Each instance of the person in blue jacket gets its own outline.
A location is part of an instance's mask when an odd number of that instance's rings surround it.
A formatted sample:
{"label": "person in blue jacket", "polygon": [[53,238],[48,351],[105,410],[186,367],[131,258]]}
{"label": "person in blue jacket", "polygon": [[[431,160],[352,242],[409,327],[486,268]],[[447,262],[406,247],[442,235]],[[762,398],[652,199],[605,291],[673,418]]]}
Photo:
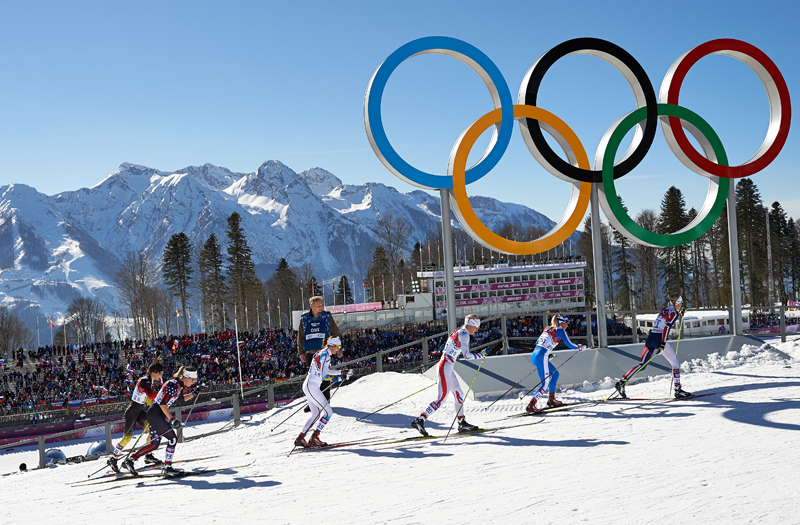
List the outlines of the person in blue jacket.
{"label": "person in blue jacket", "polygon": [[534,350],[531,356],[532,363],[536,367],[541,383],[525,410],[530,413],[540,413],[543,409],[536,406],[536,401],[545,391],[549,391],[547,406],[552,407],[561,406],[562,402],[555,399],[555,393],[559,373],[550,363],[552,352],[557,345],[562,342],[570,349],[583,350],[585,346],[573,343],[569,338],[566,332],[570,320],[565,316],[553,316],[550,326],[546,328],[538,339]]}

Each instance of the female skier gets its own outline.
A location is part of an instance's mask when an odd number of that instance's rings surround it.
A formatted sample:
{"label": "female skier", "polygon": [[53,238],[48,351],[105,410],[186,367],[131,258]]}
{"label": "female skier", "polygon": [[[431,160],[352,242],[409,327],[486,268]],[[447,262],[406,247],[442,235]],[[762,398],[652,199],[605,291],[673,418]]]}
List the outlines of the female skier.
{"label": "female skier", "polygon": [[683,390],[680,383],[680,365],[673,349],[666,341],[670,330],[681,316],[685,314],[685,308],[681,294],[674,293],[669,296],[669,304],[661,310],[648,335],[640,362],[623,375],[622,379],[614,385],[622,399],[626,399],[625,384],[637,373],[646,366],[654,356],[654,352],[663,355],[668,360],[672,367],[674,387],[674,397],[679,399],[691,396],[692,394]]}
{"label": "female skier", "polygon": [[476,353],[469,352],[470,336],[476,333],[480,325],[480,319],[474,314],[470,314],[465,317],[464,325],[452,333],[448,339],[438,365],[438,397],[420,415],[411,422],[411,426],[416,429],[424,436],[428,435],[424,427],[425,421],[438,409],[449,393],[453,392],[455,400],[455,408],[458,413],[459,432],[469,432],[478,430],[477,426],[469,424],[465,419],[463,408],[464,400],[460,385],[453,368],[456,360],[462,355],[467,359],[482,359],[486,357],[487,350]]}
{"label": "female skier", "polygon": [[584,350],[585,346],[571,342],[566,332],[570,320],[565,316],[553,316],[550,326],[545,329],[538,339],[534,350],[531,356],[531,360],[537,371],[541,382],[539,386],[525,410],[530,413],[540,413],[544,409],[536,407],[536,400],[545,390],[549,391],[547,406],[552,407],[561,406],[562,402],[555,399],[555,394],[559,372],[549,364],[553,350],[561,341],[570,349]]}
{"label": "female skier", "polygon": [[182,367],[174,374],[172,379],[164,383],[155,398],[152,407],[147,413],[147,420],[150,426],[151,442],[134,453],[123,462],[122,466],[134,475],[138,475],[133,464],[140,457],[154,451],[159,447],[162,436],[168,440],[168,445],[166,450],[164,474],[168,477],[180,474],[182,471],[171,467],[177,442],[177,431],[184,425],[170,413],[169,408],[181,395],[185,401],[194,397],[191,387],[197,382],[198,372],[193,366]]}
{"label": "female skier", "polygon": [[[333,414],[332,408],[320,388],[323,381],[339,382],[350,377],[353,372],[349,371],[345,374],[340,370],[330,369],[331,356],[340,358],[342,354],[341,341],[339,337],[333,337],[323,340],[322,348],[315,353],[311,361],[308,374],[303,384],[303,390],[311,410],[311,415],[303,427],[302,431],[294,441],[295,446],[304,447],[324,447],[328,444],[320,440],[319,435],[330,419]],[[306,433],[319,417],[319,421],[308,442],[304,438]]]}
{"label": "female skier", "polygon": [[[113,456],[107,462],[114,472],[120,474],[121,472],[117,464],[118,459],[122,456],[124,448],[132,438],[135,424],[139,424],[143,428],[143,432],[147,437],[147,445],[150,441],[149,426],[147,421],[145,405],[150,406],[158,393],[157,383],[162,383],[163,365],[155,360],[148,368],[145,375],[138,380],[131,396],[131,403],[125,412],[125,418],[124,435],[113,451]],[[145,457],[145,462],[156,464],[161,462],[149,452]]]}

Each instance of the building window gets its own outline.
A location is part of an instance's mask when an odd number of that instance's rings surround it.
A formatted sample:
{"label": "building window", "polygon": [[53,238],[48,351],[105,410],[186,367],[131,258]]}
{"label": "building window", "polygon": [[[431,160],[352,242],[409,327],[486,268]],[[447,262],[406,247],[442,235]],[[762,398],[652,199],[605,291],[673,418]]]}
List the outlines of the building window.
{"label": "building window", "polygon": [[471,278],[471,283],[472,285],[476,285],[478,284],[478,280],[477,278],[473,278],[472,280]]}
{"label": "building window", "polygon": [[512,277],[510,276],[506,276],[505,275],[504,282],[512,282]]}
{"label": "building window", "polygon": [[491,284],[495,284],[496,282],[496,278],[492,277],[491,276],[488,280],[488,283]]}
{"label": "building window", "polygon": [[483,298],[488,297],[487,292],[480,292],[480,297]]}
{"label": "building window", "polygon": [[514,282],[520,282],[521,280],[521,276],[517,275],[516,274],[513,278]]}
{"label": "building window", "polygon": [[547,279],[551,279],[553,278],[553,274],[545,274],[545,278]]}

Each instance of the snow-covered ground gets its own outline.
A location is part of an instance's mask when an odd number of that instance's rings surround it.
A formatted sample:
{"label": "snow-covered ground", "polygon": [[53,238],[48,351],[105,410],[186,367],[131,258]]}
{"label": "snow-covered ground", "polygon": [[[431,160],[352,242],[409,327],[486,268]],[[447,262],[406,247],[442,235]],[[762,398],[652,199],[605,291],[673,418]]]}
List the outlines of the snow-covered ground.
{"label": "snow-covered ground", "polygon": [[[177,480],[132,480],[92,485],[78,482],[103,465],[99,460],[0,477],[0,495],[4,508],[2,523],[113,523],[143,522],[148,518],[204,523],[442,523],[544,524],[665,523],[672,524],[736,523],[800,524],[800,457],[797,452],[800,424],[800,341],[773,345],[793,358],[787,361],[765,347],[745,346],[742,351],[684,364],[683,385],[689,392],[716,394],[675,403],[663,403],[671,388],[666,375],[628,388],[628,395],[652,400],[604,403],[540,417],[504,418],[523,410],[526,399],[505,398],[486,410],[493,398],[466,402],[467,420],[484,427],[501,428],[497,432],[449,439],[376,446],[365,445],[288,455],[306,415],[301,412],[272,432],[301,402],[256,417],[233,431],[178,445],[176,459],[220,455],[215,458],[183,465],[186,469],[246,466]],[[390,439],[415,436],[408,423],[436,396],[434,386],[358,423],[355,419],[431,384],[424,376],[389,373],[365,377],[336,393],[332,403],[336,413],[321,437],[332,443],[371,437]],[[612,379],[559,394],[564,401],[595,400],[611,394]],[[37,452],[30,449],[0,454],[0,473],[14,472],[21,462],[36,466]],[[427,425],[432,434],[445,435],[455,412],[450,398]],[[187,435],[209,432],[224,425],[224,421],[189,427]],[[58,446],[68,456],[86,453],[87,443]],[[543,419],[541,424],[514,426]]]}

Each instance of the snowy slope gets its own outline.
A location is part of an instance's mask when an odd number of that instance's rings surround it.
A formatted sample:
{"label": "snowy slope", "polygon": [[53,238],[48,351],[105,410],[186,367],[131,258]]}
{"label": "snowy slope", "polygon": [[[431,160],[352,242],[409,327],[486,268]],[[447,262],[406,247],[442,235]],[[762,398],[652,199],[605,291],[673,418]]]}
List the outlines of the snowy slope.
{"label": "snowy slope", "polygon": [[[406,218],[413,227],[411,245],[439,227],[439,198],[421,191],[401,192],[382,184],[347,185],[329,171],[318,167],[297,173],[277,160],[269,160],[252,173],[237,173],[209,164],[168,172],[126,162],[95,186],[47,196],[24,184],[0,186],[0,301],[9,304],[29,304],[30,327],[36,314],[59,318],[71,299],[79,295],[99,297],[112,309],[117,309],[113,278],[126,252],[144,250],[158,259],[172,234],[185,231],[194,245],[201,245],[212,232],[225,244],[228,217],[234,212],[239,212],[257,267],[274,268],[282,257],[294,266],[312,262],[320,279],[355,274],[358,261],[370,260],[375,243],[374,233],[379,217],[389,212]],[[479,215],[494,229],[507,220],[549,228],[554,222],[528,208],[481,197],[472,198]]]}
{"label": "snowy slope", "polygon": [[[255,461],[251,466],[172,481],[125,482],[74,486],[100,465],[92,462],[0,477],[0,488],[7,506],[3,523],[49,523],[56,515],[66,523],[127,523],[134,514],[137,520],[162,519],[170,513],[205,523],[314,523],[333,520],[345,523],[491,523],[495,524],[648,523],[690,524],[707,523],[797,524],[800,520],[800,459],[793,450],[797,441],[800,385],[800,343],[786,343],[778,348],[795,359],[786,363],[766,347],[745,346],[741,351],[684,365],[683,385],[690,391],[715,395],[673,403],[660,403],[670,392],[666,375],[629,388],[630,395],[653,400],[606,403],[539,417],[503,419],[521,411],[527,400],[503,399],[487,410],[492,399],[467,402],[467,420],[488,427],[505,427],[495,433],[433,441],[377,446],[359,446],[288,455],[305,415],[301,412],[272,432],[273,428],[299,406],[299,402],[257,417],[236,430],[177,446],[176,459],[222,454],[187,468],[236,466]],[[335,414],[322,436],[330,442],[375,437],[386,439],[414,436],[408,424],[435,396],[435,386],[360,422],[354,420],[431,384],[424,376],[387,373],[366,377],[333,395]],[[601,399],[611,393],[611,380],[559,395],[564,401]],[[432,434],[445,435],[455,413],[450,397],[427,425]],[[21,461],[36,465],[36,452],[0,453],[0,472],[12,472]],[[69,456],[86,452],[87,444],[59,447]],[[190,427],[189,433],[207,432],[223,425],[219,422]]]}

